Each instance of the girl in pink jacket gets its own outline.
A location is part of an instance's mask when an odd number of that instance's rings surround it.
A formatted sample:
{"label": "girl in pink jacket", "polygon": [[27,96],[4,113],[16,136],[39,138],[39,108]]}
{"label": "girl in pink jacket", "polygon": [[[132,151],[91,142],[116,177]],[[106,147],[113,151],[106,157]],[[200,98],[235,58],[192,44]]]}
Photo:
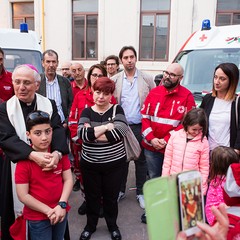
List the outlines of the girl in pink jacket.
{"label": "girl in pink jacket", "polygon": [[210,183],[207,194],[205,210],[207,220],[210,225],[213,225],[215,222],[215,217],[212,212],[211,209],[212,206],[217,206],[224,201],[223,195],[224,185],[226,181],[226,176],[228,168],[232,163],[239,163],[239,158],[235,151],[232,148],[223,146],[219,146],[214,149],[213,150],[211,154],[211,161],[210,174],[209,179]]}
{"label": "girl in pink jacket", "polygon": [[197,170],[201,173],[202,179],[203,193],[206,194],[207,188],[207,180],[209,172],[209,146],[208,141],[206,137],[207,129],[207,120],[206,115],[203,109],[196,108],[198,109],[193,109],[187,113],[183,121],[183,128],[178,131],[172,133],[167,145],[164,157],[163,169],[162,176],[166,176],[190,170]]}

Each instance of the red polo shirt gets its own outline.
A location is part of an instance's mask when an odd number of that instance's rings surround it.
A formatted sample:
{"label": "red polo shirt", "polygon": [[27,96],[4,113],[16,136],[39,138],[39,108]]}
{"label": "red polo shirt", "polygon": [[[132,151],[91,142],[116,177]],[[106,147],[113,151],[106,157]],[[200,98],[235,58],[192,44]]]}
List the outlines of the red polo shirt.
{"label": "red polo shirt", "polygon": [[88,84],[87,78],[86,80],[85,78],[85,82],[83,87],[81,88],[78,87],[75,81],[75,80],[71,82],[72,89],[74,98],[78,92],[86,88]]}

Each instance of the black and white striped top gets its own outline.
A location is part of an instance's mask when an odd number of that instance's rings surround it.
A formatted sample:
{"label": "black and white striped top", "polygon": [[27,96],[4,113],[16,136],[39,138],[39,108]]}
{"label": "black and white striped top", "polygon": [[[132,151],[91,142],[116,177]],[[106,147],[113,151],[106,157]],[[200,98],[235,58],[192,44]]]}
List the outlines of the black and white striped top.
{"label": "black and white striped top", "polygon": [[[126,160],[126,155],[124,146],[123,142],[123,138],[126,134],[128,130],[127,123],[122,107],[119,105],[117,105],[115,118],[112,120],[113,112],[113,106],[104,113],[102,115],[92,110],[92,108],[88,108],[84,109],[81,115],[78,125],[78,137],[83,140],[82,148],[82,152],[81,159],[93,163],[106,163],[121,160]],[[106,142],[97,142],[94,133],[94,127],[107,124],[112,121],[114,125],[114,129],[105,133],[106,137],[109,140]],[[91,127],[85,128],[83,124],[88,123],[92,126]]]}

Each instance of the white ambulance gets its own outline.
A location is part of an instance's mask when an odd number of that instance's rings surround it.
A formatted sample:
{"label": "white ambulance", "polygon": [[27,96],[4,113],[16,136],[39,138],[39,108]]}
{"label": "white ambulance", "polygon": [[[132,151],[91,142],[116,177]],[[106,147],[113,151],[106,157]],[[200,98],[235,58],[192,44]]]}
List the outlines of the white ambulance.
{"label": "white ambulance", "polygon": [[[182,84],[190,90],[194,95],[196,102],[201,102],[202,96],[206,93],[211,91],[212,87],[212,83],[214,71],[215,67],[221,63],[226,62],[231,62],[236,64],[240,69],[240,25],[235,25],[223,26],[215,27],[217,26],[210,27],[210,20],[204,20],[202,25],[202,29],[192,34],[181,48],[173,62],[178,62],[183,66],[184,70],[184,77]],[[240,92],[240,85],[236,91]]]}
{"label": "white ambulance", "polygon": [[21,24],[19,29],[0,29],[0,47],[3,49],[5,57],[4,61],[4,65],[8,71],[12,72],[17,65],[24,64],[32,64],[37,68],[40,73],[43,71],[41,63],[42,56],[40,39],[37,36],[36,32],[28,30],[27,24]]}

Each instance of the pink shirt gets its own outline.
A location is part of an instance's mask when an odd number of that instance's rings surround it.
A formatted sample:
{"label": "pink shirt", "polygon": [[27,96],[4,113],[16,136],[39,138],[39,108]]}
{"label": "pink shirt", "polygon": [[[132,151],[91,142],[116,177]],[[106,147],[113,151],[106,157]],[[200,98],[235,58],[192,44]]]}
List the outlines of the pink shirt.
{"label": "pink shirt", "polygon": [[223,195],[223,190],[226,180],[225,176],[223,180],[222,181],[219,175],[216,179],[211,181],[209,187],[207,194],[207,196],[205,210],[206,217],[209,224],[212,225],[214,224],[215,218],[213,214],[212,215],[211,207],[214,206],[218,206],[219,204],[224,202]]}

